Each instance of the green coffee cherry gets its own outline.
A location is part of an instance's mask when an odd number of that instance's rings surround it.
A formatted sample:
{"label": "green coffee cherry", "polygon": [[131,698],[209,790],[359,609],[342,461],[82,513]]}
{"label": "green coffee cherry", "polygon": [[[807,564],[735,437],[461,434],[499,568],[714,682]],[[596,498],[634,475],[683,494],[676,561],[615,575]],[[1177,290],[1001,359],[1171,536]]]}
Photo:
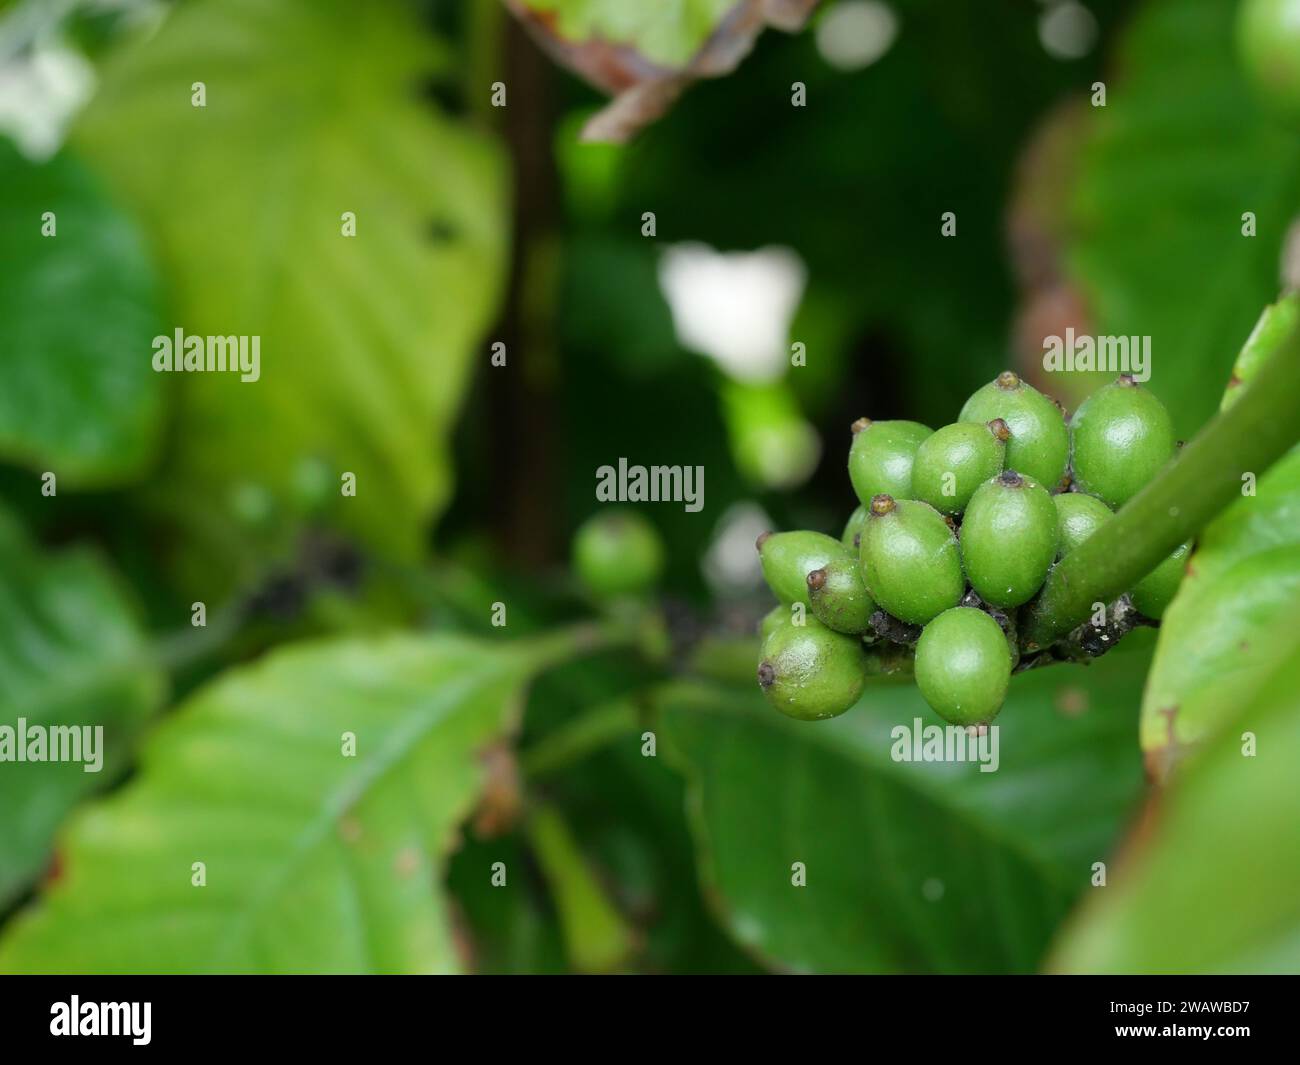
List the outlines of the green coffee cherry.
{"label": "green coffee cherry", "polygon": [[998,417],[986,424],[959,422],[943,427],[926,439],[917,450],[912,470],[912,497],[930,504],[942,514],[961,514],[978,486],[994,477],[1002,470],[1010,432],[1005,421]]}
{"label": "green coffee cherry", "polygon": [[861,535],[860,558],[863,579],[870,595],[881,608],[903,621],[913,624],[923,624],[944,610],[957,604],[964,593],[965,585],[956,538],[945,519],[930,504],[909,500],[896,500],[885,493],[874,497]]}
{"label": "green coffee cherry", "polygon": [[905,498],[911,496],[911,480],[914,456],[921,444],[933,431],[918,422],[897,420],[873,422],[863,417],[852,424],[853,438],[848,461],[850,480],[861,503],[868,506],[875,495],[884,494]]}
{"label": "green coffee cherry", "polygon": [[806,618],[803,626],[784,621],[765,639],[757,672],[759,685],[770,703],[786,715],[800,720],[816,720],[835,717],[849,709],[860,697],[867,679],[867,657],[860,638],[835,632],[812,618]]}
{"label": "green coffee cherry", "polygon": [[1300,117],[1300,22],[1296,0],[1244,0],[1239,9],[1237,20],[1237,47],[1244,66],[1261,99],[1281,116],[1294,120]]}
{"label": "green coffee cherry", "polygon": [[846,557],[832,561],[822,568],[811,571],[806,578],[812,612],[819,622],[838,632],[859,635],[871,631],[870,618],[877,608],[866,589],[856,557]]}
{"label": "green coffee cherry", "polygon": [[1170,416],[1158,398],[1126,375],[1096,391],[1076,411],[1072,421],[1072,465],[1075,483],[1081,491],[1098,497],[1113,507],[1119,507],[1146,485],[1174,454],[1176,442]]}
{"label": "green coffee cherry", "polygon": [[1023,381],[1013,371],[1005,371],[992,382],[977,390],[967,401],[960,412],[959,421],[984,423],[1000,418],[1007,424],[1011,435],[1006,448],[1005,465],[1051,489],[1055,489],[1063,478],[1069,457],[1069,436],[1061,409],[1050,399]]}
{"label": "green coffee cherry", "polygon": [[1193,544],[1189,541],[1180,546],[1135,586],[1130,594],[1134,606],[1143,614],[1152,619],[1159,620],[1177,592],[1185,572],[1187,560]]}
{"label": "green coffee cherry", "polygon": [[633,510],[600,511],[586,521],[575,534],[573,545],[573,564],[578,577],[592,595],[602,598],[641,594],[653,587],[663,573],[665,553],[662,541],[656,529],[644,516]]}
{"label": "green coffee cherry", "polygon": [[859,550],[859,536],[867,515],[867,508],[860,504],[849,517],[841,537],[841,542],[846,548],[855,553]]}
{"label": "green coffee cherry", "polygon": [[807,574],[813,570],[822,568],[835,559],[853,557],[840,542],[825,534],[809,531],[792,531],[777,533],[765,533],[758,538],[757,543],[764,578],[772,591],[784,605],[799,602],[809,606]]}
{"label": "green coffee cherry", "polygon": [[1111,509],[1098,498],[1079,492],[1063,492],[1052,497],[1057,513],[1057,559],[1062,558],[1090,536],[1103,524],[1113,517]]}
{"label": "green coffee cherry", "polygon": [[982,611],[968,607],[958,607],[945,611],[926,625],[916,648],[915,675],[920,691],[932,709],[952,724],[965,726],[987,723],[998,713],[1005,699],[1012,665],[1007,639],[995,620]]}
{"label": "green coffee cherry", "polygon": [[1039,590],[1056,555],[1057,539],[1057,513],[1051,497],[1042,486],[1009,469],[977,489],[967,508],[961,530],[961,554],[966,573],[972,586],[984,601],[994,606],[1008,608],[1024,604]]}

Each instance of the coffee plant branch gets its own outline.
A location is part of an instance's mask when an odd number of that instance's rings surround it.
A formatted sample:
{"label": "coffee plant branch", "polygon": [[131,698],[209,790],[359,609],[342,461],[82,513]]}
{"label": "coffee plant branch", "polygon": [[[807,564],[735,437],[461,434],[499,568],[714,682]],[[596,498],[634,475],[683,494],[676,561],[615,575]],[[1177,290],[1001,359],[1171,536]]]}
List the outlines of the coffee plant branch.
{"label": "coffee plant branch", "polygon": [[1281,342],[1235,404],[1208,423],[1151,483],[1119,510],[1116,515],[1053,568],[1022,629],[1022,646],[1027,652],[1045,648],[1087,619],[1097,603],[1110,604],[1147,574],[1181,544],[1193,536],[1241,494],[1244,473],[1260,476],[1300,439],[1300,330],[1292,330]]}

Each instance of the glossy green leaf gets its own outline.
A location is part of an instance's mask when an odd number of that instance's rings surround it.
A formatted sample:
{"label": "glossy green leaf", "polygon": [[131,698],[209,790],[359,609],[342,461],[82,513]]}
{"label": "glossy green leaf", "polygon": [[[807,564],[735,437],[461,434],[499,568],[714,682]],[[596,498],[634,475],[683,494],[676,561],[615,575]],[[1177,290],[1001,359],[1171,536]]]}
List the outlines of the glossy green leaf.
{"label": "glossy green leaf", "polygon": [[1300,745],[1300,654],[1293,640],[1290,653],[1260,667],[1250,693],[1235,704],[1232,720],[1183,767],[1169,791],[1161,795],[1105,887],[1095,890],[1054,953],[1053,969],[1089,973],[1296,973],[1300,968],[1300,779],[1295,762]]}
{"label": "glossy green leaf", "polygon": [[[475,803],[484,774],[477,754],[515,723],[520,686],[547,658],[546,644],[494,645],[448,636],[394,636],[377,640],[338,640],[295,646],[225,676],[191,696],[143,747],[139,774],[123,791],[79,814],[60,842],[60,880],[0,939],[0,972],[410,972],[458,969],[441,886],[445,858],[459,825]],[[205,886],[194,886],[197,862],[204,863]]]}
{"label": "glossy green leaf", "polygon": [[76,161],[65,155],[37,166],[25,160],[7,140],[0,138],[0,324],[0,365],[4,366],[0,395],[0,459],[56,473],[62,486],[106,486],[139,477],[155,457],[161,425],[163,382],[149,367],[150,343],[159,330],[158,284],[150,257],[136,224],[107,199],[96,181]]}
{"label": "glossy green leaf", "polygon": [[[54,831],[78,800],[106,784],[127,764],[135,738],[162,700],[166,680],[150,656],[134,607],[112,572],[96,553],[82,549],[47,555],[24,543],[19,531],[0,510],[0,726],[14,745],[9,760],[0,761],[0,905],[10,900],[40,874],[50,861]],[[20,735],[55,727],[102,728],[99,740],[81,730],[83,761],[17,761]],[[20,744],[27,750],[36,750],[29,742]]]}
{"label": "glossy green leaf", "polygon": [[[105,66],[101,88],[74,133],[75,143],[147,222],[172,287],[173,315],[162,334],[260,338],[260,377],[251,382],[232,372],[169,373],[180,393],[178,426],[156,496],[187,522],[204,551],[200,571],[210,584],[216,562],[258,561],[240,521],[270,507],[276,532],[291,534],[306,462],[323,463],[336,522],[387,553],[412,554],[451,491],[447,440],[465,387],[471,356],[494,309],[503,274],[506,239],[506,195],[502,160],[492,144],[443,117],[418,91],[445,56],[405,4],[390,0],[359,5],[337,0],[198,0],[174,8],[158,32],[118,51]],[[340,498],[341,474],[356,476],[356,497]],[[355,236],[344,235],[348,212],[355,216]],[[192,103],[201,81],[206,106]]]}
{"label": "glossy green leaf", "polygon": [[1276,664],[1300,650],[1300,629],[1293,620],[1300,603],[1300,450],[1294,450],[1256,481],[1256,495],[1244,495],[1203,531],[1178,594],[1165,612],[1155,659],[1143,700],[1141,743],[1157,773],[1162,775],[1186,746],[1201,741],[1252,697]]}
{"label": "glossy green leaf", "polygon": [[[1143,786],[1140,760],[1131,739],[1146,654],[1123,649],[1087,667],[1062,666],[1018,675],[999,718],[999,769],[982,774],[975,763],[893,761],[893,728],[941,724],[910,684],[874,686],[855,709],[831,722],[793,722],[771,711],[754,690],[680,684],[665,697],[662,730],[689,781],[689,806],[706,884],[724,921],[742,944],[779,967],[799,971],[1029,971],[1036,967],[1056,924],[1089,881],[1092,863],[1106,859],[1117,831]],[[807,887],[792,886],[794,862],[804,863]]]}
{"label": "glossy green leaf", "polygon": [[[1087,296],[1095,335],[1151,337],[1150,387],[1167,403],[1179,434],[1189,436],[1214,412],[1235,351],[1263,305],[1277,295],[1279,255],[1288,225],[1300,205],[1300,140],[1262,110],[1246,82],[1234,50],[1235,5],[1216,0],[1145,4],[1137,11],[1113,60],[1115,77],[1106,79],[1107,105],[1090,109],[1096,132],[1081,152],[1072,226],[1076,235],[1068,253],[1069,268]],[[1243,212],[1255,214],[1256,236],[1243,236]]]}

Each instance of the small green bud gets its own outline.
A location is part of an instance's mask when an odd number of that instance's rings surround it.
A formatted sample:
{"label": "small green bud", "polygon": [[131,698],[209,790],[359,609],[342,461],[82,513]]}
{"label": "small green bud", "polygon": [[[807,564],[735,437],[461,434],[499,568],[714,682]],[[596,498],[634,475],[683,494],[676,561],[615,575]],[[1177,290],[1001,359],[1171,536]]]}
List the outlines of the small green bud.
{"label": "small green bud", "polygon": [[641,594],[652,588],[662,575],[665,557],[664,545],[656,529],[644,516],[633,510],[598,511],[578,529],[573,542],[573,564],[579,578],[591,594],[603,598]]}
{"label": "small green bud", "polygon": [[848,461],[850,479],[860,502],[867,506],[876,494],[890,494],[904,499],[911,495],[911,481],[914,456],[921,444],[933,431],[918,422],[897,420],[873,422],[863,417],[852,424],[853,438]]}
{"label": "small green bud", "polygon": [[806,578],[812,612],[816,618],[828,627],[838,632],[859,635],[871,631],[870,618],[877,608],[863,582],[857,558],[849,556],[829,562],[825,567],[811,571]]}
{"label": "small green bud", "polygon": [[1069,435],[1061,409],[1050,399],[1023,381],[1013,371],[1006,371],[971,395],[960,412],[959,421],[983,423],[1000,418],[1007,424],[1011,435],[1006,448],[1005,465],[1051,489],[1059,485],[1065,473],[1069,457]]}
{"label": "small green bud", "polygon": [[1015,607],[1027,602],[1039,590],[1056,555],[1057,515],[1050,494],[1041,486],[1011,469],[978,488],[969,503],[961,529],[961,553],[966,572],[974,589],[986,603],[1003,608]]}
{"label": "small green bud", "polygon": [[1063,492],[1052,497],[1057,513],[1057,559],[1062,558],[1090,536],[1102,525],[1113,517],[1111,509],[1098,498],[1079,492]]}
{"label": "small green bud", "polygon": [[1128,376],[1122,376],[1091,395],[1075,413],[1072,422],[1073,455],[1072,464],[1075,482],[1081,491],[1097,496],[1112,507],[1119,507],[1146,485],[1174,454],[1176,441],[1170,416],[1159,399]]}
{"label": "small green bud", "polygon": [[994,477],[1002,470],[1010,432],[1005,421],[999,418],[984,425],[961,422],[942,427],[924,441],[917,451],[912,470],[912,497],[930,504],[942,514],[960,514],[979,485]]}
{"label": "small green bud", "polygon": [[983,611],[969,607],[956,607],[941,614],[926,625],[916,648],[915,675],[919,689],[931,708],[950,723],[963,726],[987,723],[995,717],[1005,700],[1012,664],[1007,638],[995,621]]}
{"label": "small green bud", "polygon": [[764,533],[756,541],[763,573],[768,586],[784,605],[799,602],[809,606],[807,574],[813,570],[822,568],[835,559],[853,556],[840,542],[825,534],[809,531],[792,531],[777,533]]}
{"label": "small green bud", "polygon": [[882,609],[903,621],[913,624],[923,624],[944,610],[957,604],[966,590],[956,538],[944,517],[928,504],[910,500],[897,500],[886,494],[874,496],[861,537],[860,558],[863,579],[870,595]]}
{"label": "small green bud", "polygon": [[1181,545],[1133,588],[1131,598],[1134,605],[1142,614],[1158,621],[1174,597],[1182,581],[1193,543],[1189,541]]}
{"label": "small green bud", "polygon": [[759,686],[771,704],[790,717],[802,720],[818,720],[838,716],[855,704],[864,689],[868,674],[867,655],[860,638],[835,632],[811,617],[801,627],[787,622],[776,627],[764,642],[757,672]]}

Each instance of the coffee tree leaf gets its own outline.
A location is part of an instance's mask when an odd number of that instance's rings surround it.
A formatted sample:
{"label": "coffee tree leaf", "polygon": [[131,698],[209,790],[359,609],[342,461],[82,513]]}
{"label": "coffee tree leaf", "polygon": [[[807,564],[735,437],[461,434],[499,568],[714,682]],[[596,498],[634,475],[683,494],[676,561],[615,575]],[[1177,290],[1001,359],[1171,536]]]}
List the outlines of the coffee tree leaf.
{"label": "coffee tree leaf", "polygon": [[138,480],[156,459],[163,414],[163,381],[149,365],[150,346],[161,319],[159,284],[149,250],[136,223],[109,200],[97,179],[67,153],[39,165],[26,161],[7,140],[0,137],[0,240],[6,252],[0,259],[0,361],[0,460],[55,473],[61,486],[105,488]]}
{"label": "coffee tree leaf", "polygon": [[[705,888],[722,920],[740,943],[775,967],[795,971],[867,971],[1024,972],[1036,969],[1055,927],[1090,881],[1093,863],[1104,860],[1144,782],[1132,735],[1146,653],[1120,649],[1089,667],[1065,666],[1019,674],[999,718],[999,766],[984,774],[973,762],[895,762],[895,727],[942,726],[911,683],[878,684],[851,711],[829,722],[792,722],[770,708],[756,690],[684,682],[667,691],[661,703],[663,740],[688,780],[688,806]],[[807,886],[793,886],[794,863],[802,863]]]}
{"label": "coffee tree leaf", "polygon": [[460,969],[442,884],[446,859],[485,779],[478,754],[515,725],[524,681],[552,654],[545,643],[495,645],[447,635],[397,635],[298,644],[225,674],[187,699],[143,745],[138,774],[122,791],[80,812],[59,839],[60,878],[9,926],[0,944],[0,972],[158,973],[427,972]]}
{"label": "coffee tree leaf", "polygon": [[[199,0],[173,9],[157,32],[116,50],[104,65],[101,87],[73,133],[73,142],[148,227],[170,286],[171,314],[162,337],[246,338],[248,363],[257,337],[261,364],[248,372],[168,372],[177,392],[177,431],[150,497],[188,533],[190,575],[210,587],[254,571],[273,548],[291,541],[307,509],[300,486],[321,471],[327,519],[384,555],[414,557],[451,491],[449,437],[467,382],[474,348],[495,309],[506,258],[506,185],[502,157],[493,143],[448,118],[418,92],[422,84],[445,67],[446,53],[404,4],[389,0],[357,5],[337,0]],[[355,475],[355,499],[343,495],[345,473]]]}

